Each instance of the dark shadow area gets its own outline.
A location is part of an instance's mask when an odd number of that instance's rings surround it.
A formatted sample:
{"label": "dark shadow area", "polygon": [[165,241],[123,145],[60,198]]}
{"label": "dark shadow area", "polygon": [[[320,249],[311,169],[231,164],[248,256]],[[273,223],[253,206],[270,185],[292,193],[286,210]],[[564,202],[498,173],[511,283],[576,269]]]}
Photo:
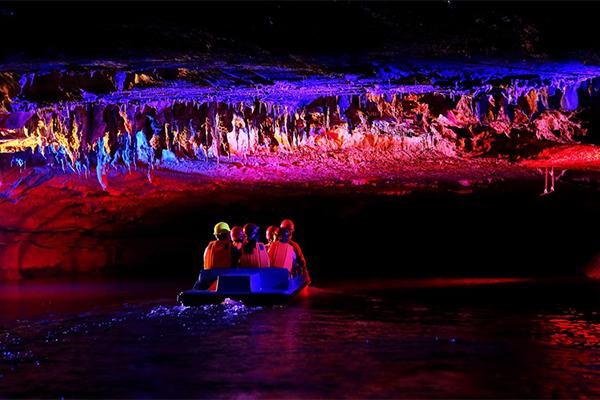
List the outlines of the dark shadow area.
{"label": "dark shadow area", "polygon": [[372,51],[395,50],[410,54],[427,56],[460,57],[477,55],[555,57],[578,56],[597,63],[599,46],[594,37],[598,4],[594,2],[476,2],[465,1],[387,2],[329,1],[299,2],[208,2],[200,1],[176,2],[6,2],[0,5],[0,21],[5,32],[12,32],[3,42],[1,53],[5,60],[43,57],[57,60],[68,57],[117,57],[163,55],[177,53],[207,53],[232,52],[258,56],[261,49],[276,55],[355,55]]}
{"label": "dark shadow area", "polygon": [[[235,204],[198,208],[191,197],[185,204],[170,205],[156,225],[144,227],[143,231],[115,232],[117,236],[123,235],[122,247],[130,252],[133,246],[139,248],[139,260],[153,260],[140,266],[145,276],[188,277],[192,281],[201,267],[204,247],[212,237],[212,227],[219,220],[227,221],[231,226],[253,221],[261,226],[261,237],[268,225],[277,224],[284,218],[293,218],[297,228],[293,238],[303,247],[314,280],[320,282],[359,278],[373,279],[403,277],[490,277],[583,275],[581,270],[598,251],[597,237],[591,233],[600,221],[600,215],[597,208],[598,194],[563,183],[560,190],[547,197],[540,197],[537,192],[516,187],[510,191],[490,190],[463,195],[446,192],[417,192],[402,197],[360,193],[325,193],[249,196],[246,201]],[[117,273],[132,273],[131,267]],[[155,209],[153,219],[162,212]]]}

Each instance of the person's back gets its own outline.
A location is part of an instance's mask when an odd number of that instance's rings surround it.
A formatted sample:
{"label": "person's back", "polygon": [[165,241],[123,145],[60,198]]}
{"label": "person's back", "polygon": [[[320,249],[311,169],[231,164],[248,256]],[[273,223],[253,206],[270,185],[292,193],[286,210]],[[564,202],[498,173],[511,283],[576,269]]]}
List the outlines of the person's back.
{"label": "person's back", "polygon": [[284,243],[279,241],[275,241],[271,243],[268,251],[271,267],[275,267],[286,268],[291,274],[293,267],[296,258],[294,248],[288,243]]}
{"label": "person's back", "polygon": [[239,266],[243,268],[246,267],[270,267],[269,255],[264,244],[260,242],[257,242],[258,234],[258,227],[254,224],[246,224],[243,229],[245,238],[244,244],[242,247],[239,262]]}
{"label": "person's back", "polygon": [[301,248],[298,243],[290,239],[288,243],[291,245],[295,252],[296,258],[296,263],[301,270],[305,269],[306,265],[306,261],[302,251]]}
{"label": "person's back", "polygon": [[239,265],[241,268],[248,267],[270,267],[269,255],[264,244],[260,242],[257,242],[251,252],[250,250],[244,247],[242,249],[239,261]]}
{"label": "person's back", "polygon": [[295,228],[293,221],[287,219],[283,220],[280,226],[280,229],[285,229],[289,231],[289,238],[288,243],[294,248],[295,254],[295,271],[302,271],[306,269],[306,261],[304,257],[303,253],[300,247],[296,242],[292,240],[292,236]]}
{"label": "person's back", "polygon": [[227,223],[221,222],[216,224],[214,230],[214,234],[217,240],[211,241],[205,250],[204,255],[204,269],[229,268],[232,266],[232,246],[229,240],[229,227]]}
{"label": "person's back", "polygon": [[232,250],[231,243],[226,240],[215,240],[210,242],[205,251],[204,256],[204,269],[226,268],[230,268],[232,265]]}
{"label": "person's back", "polygon": [[243,244],[244,240],[244,236],[242,227],[238,226],[234,226],[230,232],[230,237],[232,245],[232,266],[236,268],[239,264],[239,259],[241,255],[241,251]]}

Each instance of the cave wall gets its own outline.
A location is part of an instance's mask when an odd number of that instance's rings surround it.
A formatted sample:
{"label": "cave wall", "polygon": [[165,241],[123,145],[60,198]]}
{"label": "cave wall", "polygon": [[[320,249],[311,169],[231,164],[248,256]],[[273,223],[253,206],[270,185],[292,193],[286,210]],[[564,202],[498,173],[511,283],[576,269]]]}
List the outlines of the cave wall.
{"label": "cave wall", "polygon": [[[0,72],[1,109],[0,122],[0,279],[26,277],[42,271],[90,271],[117,265],[144,265],[173,256],[168,249],[196,249],[198,241],[181,232],[175,239],[159,230],[170,223],[169,207],[194,204],[180,198],[198,192],[207,215],[221,207],[205,203],[210,196],[222,200],[222,195],[199,187],[198,178],[184,184],[161,182],[168,195],[155,188],[158,166],[183,160],[195,161],[210,168],[227,157],[244,164],[249,157],[267,155],[273,163],[279,156],[320,154],[354,148],[369,155],[368,149],[395,143],[407,154],[430,152],[449,159],[459,156],[517,160],[552,145],[596,140],[585,116],[599,107],[600,71],[593,68],[565,66],[546,67],[535,73],[517,73],[511,69],[446,69],[423,65],[402,70],[390,65],[372,66],[370,72],[324,72],[313,67],[239,66],[229,67],[156,66],[152,67],[47,67],[44,71]],[[140,180],[133,170],[143,171],[144,183]],[[241,198],[223,200],[230,205]]]}

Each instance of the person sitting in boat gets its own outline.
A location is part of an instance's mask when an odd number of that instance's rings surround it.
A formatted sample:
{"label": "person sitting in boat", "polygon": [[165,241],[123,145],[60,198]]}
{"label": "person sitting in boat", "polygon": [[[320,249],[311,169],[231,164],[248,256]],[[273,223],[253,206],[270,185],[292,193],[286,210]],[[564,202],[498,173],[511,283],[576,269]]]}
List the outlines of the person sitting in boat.
{"label": "person sitting in boat", "polygon": [[204,269],[227,268],[232,267],[232,245],[229,238],[230,229],[228,224],[225,222],[218,222],[214,228],[214,233],[216,240],[210,242],[204,252]]}
{"label": "person sitting in boat", "polygon": [[243,231],[245,237],[243,246],[242,247],[239,262],[239,267],[270,267],[269,256],[267,252],[266,247],[262,242],[258,242],[259,228],[257,225],[250,223],[244,226]]}
{"label": "person sitting in boat", "polygon": [[278,228],[277,226],[273,225],[272,225],[268,227],[266,231],[266,237],[267,241],[266,246],[267,250],[268,250],[272,242],[274,242],[276,239],[275,235]]}
{"label": "person sitting in boat", "polygon": [[296,242],[292,240],[294,229],[295,227],[293,221],[289,219],[284,219],[280,225],[280,229],[287,229],[289,232],[289,238],[288,243],[294,248],[295,254],[295,264],[293,273],[295,274],[306,269],[306,261],[300,247]]}
{"label": "person sitting in boat", "polygon": [[230,232],[230,237],[232,244],[232,266],[237,266],[239,263],[239,259],[241,255],[241,251],[244,241],[244,237],[243,228],[239,226],[234,226]]}
{"label": "person sitting in boat", "polygon": [[291,276],[296,260],[295,249],[288,243],[290,234],[288,229],[277,228],[275,232],[276,240],[270,244],[268,251],[271,267],[287,268]]}

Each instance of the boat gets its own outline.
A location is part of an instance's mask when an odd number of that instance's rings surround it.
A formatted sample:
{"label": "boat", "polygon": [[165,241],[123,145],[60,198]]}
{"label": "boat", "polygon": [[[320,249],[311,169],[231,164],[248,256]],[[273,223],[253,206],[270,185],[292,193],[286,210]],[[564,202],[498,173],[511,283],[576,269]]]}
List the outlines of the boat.
{"label": "boat", "polygon": [[206,304],[222,303],[227,298],[247,304],[283,304],[288,302],[310,284],[310,277],[306,271],[295,276],[291,276],[286,268],[269,267],[271,268],[225,268],[202,270],[198,279],[191,290],[187,290],[180,293],[176,299],[184,306],[196,306]]}

